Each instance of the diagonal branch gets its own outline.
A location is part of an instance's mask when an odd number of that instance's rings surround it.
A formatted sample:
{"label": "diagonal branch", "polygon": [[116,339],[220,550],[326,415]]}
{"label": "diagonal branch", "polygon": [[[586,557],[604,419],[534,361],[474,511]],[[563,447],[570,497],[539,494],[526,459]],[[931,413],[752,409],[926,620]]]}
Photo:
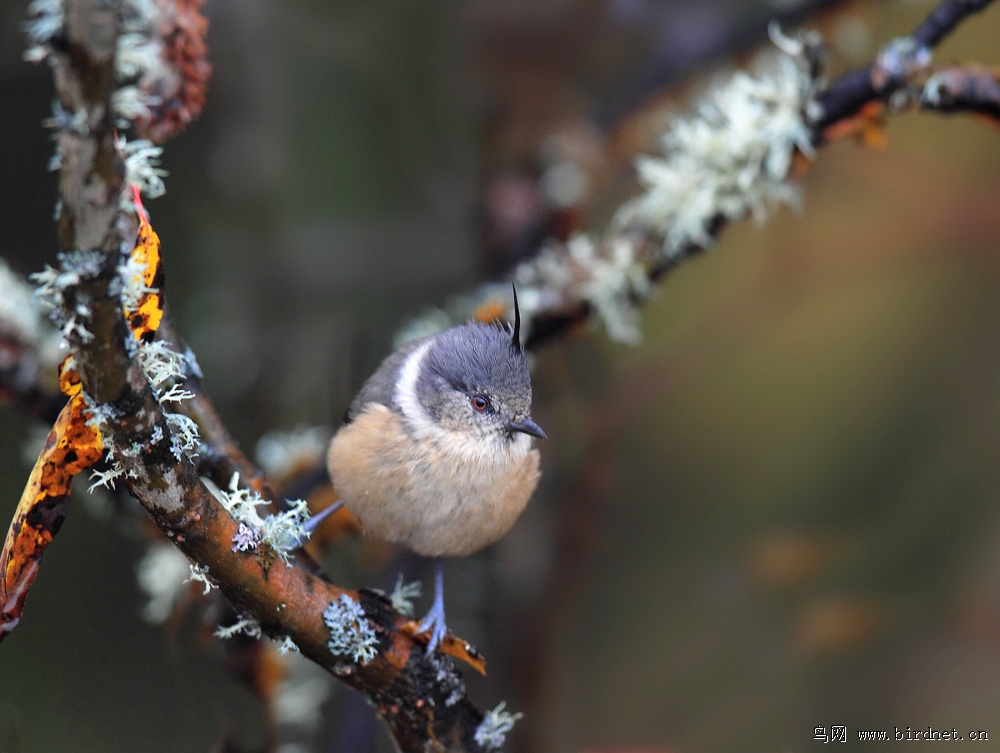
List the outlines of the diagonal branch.
{"label": "diagonal branch", "polygon": [[895,46],[890,55],[882,54],[863,69],[845,74],[836,80],[815,99],[816,108],[812,114],[815,129],[820,133],[838,121],[848,118],[858,112],[864,105],[877,99],[887,98],[893,91],[905,82],[906,72],[906,56],[926,54],[952,32],[967,17],[984,9],[991,4],[993,0],[945,0],[934,8],[909,37],[902,38],[907,44]]}
{"label": "diagonal branch", "polygon": [[[993,0],[942,0],[910,35],[888,43],[868,66],[841,76],[824,88],[819,75],[822,50],[815,34],[793,41],[776,32],[773,40],[800,69],[797,80],[788,74],[788,65],[750,82],[744,73],[737,73],[726,87],[713,89],[700,104],[694,117],[677,120],[663,139],[669,146],[666,160],[640,158],[639,171],[647,192],[625,203],[600,238],[581,235],[566,242],[551,238],[544,242],[536,256],[516,268],[511,275],[518,284],[527,347],[536,348],[561,337],[594,317],[602,318],[612,338],[631,343],[638,335],[634,322],[638,306],[670,271],[711,247],[728,222],[752,215],[761,220],[769,205],[797,200],[793,179],[801,175],[815,151],[836,135],[854,132],[872,104],[912,105],[919,90],[914,84],[928,73],[932,49],[969,16],[988,7]],[[996,102],[996,81],[967,68],[961,77],[954,71],[930,79],[920,105],[941,112],[963,110],[992,115]],[[509,283],[490,283],[456,298],[444,308],[410,324],[399,334],[400,341],[441,329],[471,317],[488,319],[505,313]],[[657,219],[643,204],[663,203],[653,192],[670,193],[669,201],[691,205],[707,184],[721,180],[743,184],[748,168],[763,176],[763,196],[751,197],[756,187],[729,190],[720,200],[700,202],[701,216],[684,223],[676,207],[667,207]],[[726,176],[718,171],[719,156],[747,131],[747,124],[726,130],[731,111],[742,116],[772,106],[777,116],[754,125],[761,138],[742,153],[730,149]],[[779,103],[791,87],[799,89],[794,124],[790,124],[789,100]],[[704,154],[694,154],[698,133],[706,133]],[[694,232],[677,233],[684,224],[697,226]],[[786,167],[779,176],[771,169],[778,162]],[[738,108],[728,101],[742,96]],[[770,130],[781,136],[767,141]]]}

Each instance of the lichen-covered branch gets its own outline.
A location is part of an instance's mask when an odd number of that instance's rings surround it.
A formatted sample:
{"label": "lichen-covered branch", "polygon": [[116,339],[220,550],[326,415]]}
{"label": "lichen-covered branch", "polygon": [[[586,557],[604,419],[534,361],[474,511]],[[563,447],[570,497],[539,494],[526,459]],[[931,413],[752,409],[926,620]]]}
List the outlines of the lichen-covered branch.
{"label": "lichen-covered branch", "polygon": [[931,51],[967,17],[984,9],[991,4],[992,0],[944,0],[935,7],[918,27],[907,37],[900,38],[883,50],[872,63],[862,69],[841,76],[817,96],[811,117],[815,129],[820,133],[833,124],[855,114],[866,104],[877,99],[888,100],[894,91],[906,84],[914,63],[922,59],[929,62]]}
{"label": "lichen-covered branch", "polygon": [[[851,122],[869,103],[883,103],[895,109],[913,106],[919,99],[925,108],[946,111],[948,107],[990,114],[995,84],[982,75],[959,79],[954,71],[923,81],[929,75],[933,48],[966,18],[988,6],[993,0],[942,0],[912,34],[892,41],[862,70],[850,72],[825,86],[821,77],[822,46],[814,33],[790,39],[772,26],[772,39],[781,52],[754,76],[738,71],[727,83],[713,87],[687,116],[677,118],[662,138],[662,155],[637,158],[637,176],[643,191],[620,207],[603,234],[578,234],[565,241],[551,238],[543,243],[536,256],[514,268],[511,278],[517,283],[527,347],[537,347],[594,317],[601,320],[611,338],[628,343],[639,340],[638,306],[671,269],[711,247],[727,223],[750,216],[760,222],[774,205],[798,203],[797,178],[827,139],[857,130]],[[408,324],[398,335],[399,342],[436,331],[468,319],[509,316],[508,282],[487,284]]]}
{"label": "lichen-covered branch", "polygon": [[[141,4],[142,12],[123,13],[124,3],[102,0],[34,0],[31,56],[50,60],[59,100],[53,117],[60,174],[59,226],[60,266],[39,276],[80,376],[88,421],[99,430],[111,469],[98,480],[124,482],[168,538],[192,561],[192,575],[208,588],[217,587],[238,613],[229,629],[276,638],[288,650],[297,650],[365,694],[379,711],[402,750],[492,750],[500,746],[516,717],[499,708],[485,715],[470,702],[449,658],[425,653],[399,603],[373,592],[349,592],[297,565],[293,555],[304,512],[301,504],[263,517],[255,510],[271,496],[263,477],[237,448],[199,384],[196,363],[168,323],[139,316],[163,282],[133,253],[140,186],[149,194],[163,189],[150,143],[117,140],[114,128],[130,124],[157,139],[199,108],[207,70],[198,22],[173,38],[176,63],[187,70],[188,107],[169,116],[171,127],[154,128],[163,111],[153,97],[157,59],[148,30],[162,27],[165,8],[197,17],[196,0],[153,0]],[[739,73],[707,94],[692,115],[678,119],[663,139],[662,155],[640,159],[638,177],[644,191],[620,208],[605,233],[551,241],[515,270],[528,345],[536,346],[597,314],[616,339],[635,340],[637,306],[668,270],[710,247],[725,224],[798,200],[793,177],[838,123],[854,117],[867,102],[913,105],[916,82],[926,108],[988,111],[997,84],[968,68],[919,81],[929,70],[931,48],[964,18],[986,6],[989,0],[944,0],[912,35],[887,45],[872,64],[823,87],[816,41],[808,37],[795,40],[773,33],[781,53],[754,75]],[[486,319],[501,315],[508,302],[506,284],[481,289],[408,329],[411,336],[475,315]],[[155,238],[144,219],[139,225],[138,249]],[[23,327],[14,336],[30,343]],[[463,654],[452,638],[449,650]]]}
{"label": "lichen-covered branch", "polygon": [[122,112],[114,107],[120,63],[121,4],[104,0],[66,0],[60,17],[35,38],[54,69],[60,116],[56,121],[60,183],[60,267],[38,277],[71,350],[91,425],[98,427],[115,476],[122,480],[164,533],[192,562],[192,573],[210,587],[218,587],[241,616],[243,625],[283,641],[365,694],[379,712],[402,750],[484,751],[496,748],[513,721],[507,714],[483,715],[469,700],[449,658],[426,654],[408,619],[394,610],[391,600],[373,592],[350,593],[295,565],[289,554],[299,543],[294,534],[301,508],[263,519],[254,510],[263,500],[234,482],[227,493],[211,489],[203,482],[192,459],[197,449],[198,429],[172,406],[195,399],[180,383],[184,354],[153,338],[159,317],[145,315],[157,275],[144,267],[158,242],[144,220],[132,253],[135,221],[122,207],[127,169],[113,132]]}

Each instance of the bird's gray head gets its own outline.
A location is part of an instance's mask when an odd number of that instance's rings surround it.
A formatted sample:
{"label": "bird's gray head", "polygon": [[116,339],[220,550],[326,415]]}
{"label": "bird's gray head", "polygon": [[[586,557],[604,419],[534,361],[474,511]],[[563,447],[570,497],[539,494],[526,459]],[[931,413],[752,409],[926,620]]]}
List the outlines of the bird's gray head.
{"label": "bird's gray head", "polygon": [[451,329],[436,336],[422,361],[416,389],[420,402],[433,421],[446,430],[467,432],[479,436],[494,436],[513,441],[518,432],[544,438],[545,434],[530,418],[532,392],[526,358],[518,340],[518,323],[511,329],[501,325],[471,322]]}

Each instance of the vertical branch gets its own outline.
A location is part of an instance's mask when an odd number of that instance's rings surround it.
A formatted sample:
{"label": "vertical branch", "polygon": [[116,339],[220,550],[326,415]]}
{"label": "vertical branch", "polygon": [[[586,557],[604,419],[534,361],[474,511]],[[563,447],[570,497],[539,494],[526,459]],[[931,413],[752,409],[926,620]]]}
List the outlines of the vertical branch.
{"label": "vertical branch", "polygon": [[[63,309],[66,316],[65,332],[74,349],[85,347],[101,353],[102,370],[95,368],[92,359],[81,358],[78,365],[86,392],[98,402],[113,402],[124,392],[130,359],[124,344],[129,334],[118,307],[108,289],[120,263],[123,237],[119,221],[125,166],[115,147],[114,119],[111,105],[115,82],[115,59],[119,28],[120,3],[109,0],[65,0],[64,39],[54,40],[52,62],[58,100],[54,120],[60,167],[60,195],[58,213],[59,240],[63,253],[73,257],[70,265],[79,279],[79,285],[67,287]],[[78,319],[86,324],[74,325]]]}

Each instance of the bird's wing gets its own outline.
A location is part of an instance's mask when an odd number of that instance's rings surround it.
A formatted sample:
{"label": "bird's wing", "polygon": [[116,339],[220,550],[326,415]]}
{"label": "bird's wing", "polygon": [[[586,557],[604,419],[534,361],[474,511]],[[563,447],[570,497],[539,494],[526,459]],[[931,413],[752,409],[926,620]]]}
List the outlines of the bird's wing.
{"label": "bird's wing", "polygon": [[393,397],[400,368],[408,355],[429,339],[425,337],[404,344],[385,359],[376,371],[364,384],[354,399],[344,415],[344,423],[351,423],[358,414],[370,403],[378,403],[396,411],[400,410]]}

